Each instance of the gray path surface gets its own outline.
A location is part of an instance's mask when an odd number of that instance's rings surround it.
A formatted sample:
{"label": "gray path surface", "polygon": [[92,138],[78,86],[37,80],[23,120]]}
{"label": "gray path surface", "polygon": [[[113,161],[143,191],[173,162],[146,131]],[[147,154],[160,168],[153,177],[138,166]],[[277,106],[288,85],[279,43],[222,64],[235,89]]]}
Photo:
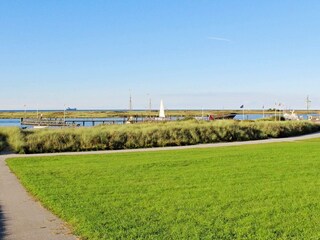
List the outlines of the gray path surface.
{"label": "gray path surface", "polygon": [[17,155],[17,154],[0,155],[0,240],[63,240],[76,239],[76,237],[70,234],[70,232],[63,222],[47,210],[45,209],[29,195],[21,185],[18,180],[5,164],[5,159],[11,157],[51,156],[56,155],[73,155],[117,153],[126,152],[153,151],[172,150],[183,149],[202,148],[215,147],[234,146],[254,144],[261,144],[279,142],[289,142],[307,139],[320,138],[320,133],[316,133],[302,136],[277,139],[272,139],[251,141],[226,143],[206,144],[178,147],[151,148],[143,149],[120,150],[112,151],[78,152],[63,153],[43,154]]}
{"label": "gray path surface", "polygon": [[18,181],[14,174],[10,172],[9,168],[6,166],[5,161],[6,156],[0,156],[0,240],[72,240],[77,238],[70,234],[70,232],[63,222],[43,207],[30,196]]}

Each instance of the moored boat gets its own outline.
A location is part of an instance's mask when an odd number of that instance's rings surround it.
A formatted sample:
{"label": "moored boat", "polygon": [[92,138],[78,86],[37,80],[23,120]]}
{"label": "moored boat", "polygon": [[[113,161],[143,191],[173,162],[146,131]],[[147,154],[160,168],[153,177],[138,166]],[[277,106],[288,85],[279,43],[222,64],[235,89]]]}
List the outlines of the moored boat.
{"label": "moored boat", "polygon": [[215,114],[215,115],[213,114],[209,115],[209,120],[215,120],[230,119],[234,119],[234,117],[238,114],[236,113],[230,113],[226,114]]}

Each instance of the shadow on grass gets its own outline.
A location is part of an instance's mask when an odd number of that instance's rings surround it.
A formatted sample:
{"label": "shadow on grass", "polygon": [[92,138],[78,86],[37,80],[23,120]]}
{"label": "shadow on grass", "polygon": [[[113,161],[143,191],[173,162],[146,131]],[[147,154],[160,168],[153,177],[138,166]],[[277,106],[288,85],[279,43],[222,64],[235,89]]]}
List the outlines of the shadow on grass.
{"label": "shadow on grass", "polygon": [[0,205],[0,240],[3,240],[6,234],[5,233],[5,217],[2,210],[2,208]]}

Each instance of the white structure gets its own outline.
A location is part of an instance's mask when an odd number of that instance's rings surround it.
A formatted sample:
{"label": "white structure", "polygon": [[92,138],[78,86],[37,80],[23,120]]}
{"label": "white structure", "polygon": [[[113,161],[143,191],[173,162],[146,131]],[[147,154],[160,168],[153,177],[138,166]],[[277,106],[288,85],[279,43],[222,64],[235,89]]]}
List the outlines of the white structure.
{"label": "white structure", "polygon": [[290,121],[295,120],[299,120],[299,116],[293,112],[295,111],[293,110],[292,109],[291,114],[285,113],[283,115],[286,121],[287,120],[292,120]]}
{"label": "white structure", "polygon": [[164,109],[163,100],[161,100],[160,103],[160,104],[159,118],[165,118],[165,114]]}

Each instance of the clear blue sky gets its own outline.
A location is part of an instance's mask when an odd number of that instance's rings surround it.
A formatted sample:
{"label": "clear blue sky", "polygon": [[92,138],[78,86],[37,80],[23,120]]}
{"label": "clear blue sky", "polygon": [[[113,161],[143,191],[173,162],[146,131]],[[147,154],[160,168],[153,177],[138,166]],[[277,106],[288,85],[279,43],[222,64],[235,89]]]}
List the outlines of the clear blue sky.
{"label": "clear blue sky", "polygon": [[145,109],[148,105],[148,98],[151,97],[153,108],[157,108],[162,98],[166,108],[196,108],[237,109],[243,104],[248,108],[274,107],[275,102],[281,102],[286,106],[292,108],[305,108],[305,99],[308,94],[312,101],[311,108],[320,108],[320,1],[316,0],[303,1],[299,0],[238,1],[228,0],[176,0],[115,1],[98,0],[40,1],[17,0],[13,1],[0,1],[0,109],[23,109],[24,104],[29,109],[63,109],[64,105],[81,109],[128,109],[129,89],[131,89],[134,109]]}

